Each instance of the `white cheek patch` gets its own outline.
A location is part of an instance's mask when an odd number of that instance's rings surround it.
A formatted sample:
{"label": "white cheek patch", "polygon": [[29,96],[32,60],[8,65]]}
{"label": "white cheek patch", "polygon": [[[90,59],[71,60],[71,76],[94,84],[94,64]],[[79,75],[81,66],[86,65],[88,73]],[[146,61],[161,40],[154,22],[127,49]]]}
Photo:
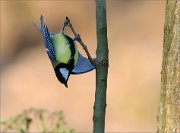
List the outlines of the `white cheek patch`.
{"label": "white cheek patch", "polygon": [[59,70],[62,75],[63,76],[66,81],[67,79],[69,74],[69,70],[68,70],[65,68],[60,68]]}

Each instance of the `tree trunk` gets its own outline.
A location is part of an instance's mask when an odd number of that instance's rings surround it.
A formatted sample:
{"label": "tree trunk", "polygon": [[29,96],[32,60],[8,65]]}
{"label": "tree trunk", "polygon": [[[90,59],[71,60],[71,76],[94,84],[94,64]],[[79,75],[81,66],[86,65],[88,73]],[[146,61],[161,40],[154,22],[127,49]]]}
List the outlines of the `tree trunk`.
{"label": "tree trunk", "polygon": [[105,119],[106,101],[106,92],[107,84],[108,66],[108,48],[107,33],[106,14],[106,1],[104,0],[96,0],[96,21],[97,39],[96,64],[96,86],[95,101],[94,105],[93,128],[93,132],[96,133],[102,133],[104,132],[105,124]]}
{"label": "tree trunk", "polygon": [[166,9],[165,23],[164,30],[163,54],[162,72],[161,79],[161,89],[159,111],[157,119],[158,121],[158,128],[157,132],[160,133],[175,133],[180,132],[180,0],[167,0]]}

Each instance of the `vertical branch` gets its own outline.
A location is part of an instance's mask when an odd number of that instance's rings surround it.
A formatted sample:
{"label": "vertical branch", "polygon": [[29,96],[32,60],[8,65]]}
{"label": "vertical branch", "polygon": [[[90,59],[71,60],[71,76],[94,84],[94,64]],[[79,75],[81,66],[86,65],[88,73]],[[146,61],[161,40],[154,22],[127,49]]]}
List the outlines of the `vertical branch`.
{"label": "vertical branch", "polygon": [[96,64],[96,90],[95,97],[94,110],[93,123],[93,132],[96,133],[102,133],[104,132],[105,124],[105,120],[106,102],[106,92],[107,84],[108,66],[108,48],[107,33],[106,14],[106,1],[104,0],[96,0],[96,23],[97,39]]}
{"label": "vertical branch", "polygon": [[180,0],[167,0],[166,9],[166,13],[164,29],[164,33],[163,52],[162,75],[161,76],[161,92],[159,109],[158,120],[158,133],[175,133],[180,132]]}

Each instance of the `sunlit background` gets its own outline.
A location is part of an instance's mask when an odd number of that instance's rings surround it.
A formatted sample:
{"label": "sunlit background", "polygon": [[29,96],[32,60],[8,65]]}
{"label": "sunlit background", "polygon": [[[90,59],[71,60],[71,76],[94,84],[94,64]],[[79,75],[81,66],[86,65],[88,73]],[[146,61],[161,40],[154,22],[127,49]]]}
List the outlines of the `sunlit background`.
{"label": "sunlit background", "polygon": [[[75,0],[65,1],[1,1],[1,58],[0,62],[1,76],[1,119],[5,119],[15,115],[25,109],[31,107],[47,109],[51,111],[59,110],[63,110],[68,127],[74,128],[78,132],[92,132],[92,122],[95,91],[95,71],[86,74],[75,76],[71,76],[68,83],[70,88],[65,88],[56,78],[50,62],[44,48],[40,33],[36,29],[32,23],[40,24],[40,14],[44,15],[45,22],[48,26],[49,30],[56,33],[61,30],[65,17],[69,16],[74,27],[81,36],[93,57],[95,57],[96,49],[96,31],[95,8],[95,4],[94,0]],[[108,32],[109,54],[109,60],[110,64],[108,76],[107,101],[106,122],[106,132],[152,132],[156,131],[156,119],[159,101],[160,81],[160,76],[162,57],[163,31],[163,27],[165,11],[165,1],[152,0],[148,1],[114,0],[107,0],[107,16]],[[74,36],[67,27],[65,33],[72,37]],[[85,54],[79,44],[78,48],[84,56]]]}

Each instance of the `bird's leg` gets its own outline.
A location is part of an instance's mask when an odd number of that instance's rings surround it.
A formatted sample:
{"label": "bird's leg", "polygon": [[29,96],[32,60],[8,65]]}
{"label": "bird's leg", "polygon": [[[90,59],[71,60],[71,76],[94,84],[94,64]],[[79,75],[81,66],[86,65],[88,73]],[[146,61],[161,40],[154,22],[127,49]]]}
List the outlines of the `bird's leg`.
{"label": "bird's leg", "polygon": [[86,45],[84,44],[79,34],[76,33],[71,23],[69,18],[67,16],[65,21],[66,23],[70,28],[75,37],[74,40],[74,41],[78,41],[79,43],[82,47],[86,53],[88,58],[92,65],[93,64],[95,66],[96,66],[96,62],[95,61],[91,56]]}
{"label": "bird's leg", "polygon": [[67,16],[65,22],[64,20],[64,25],[62,31],[61,29],[61,33],[64,33],[64,30],[66,26],[70,23],[70,21]]}
{"label": "bird's leg", "polygon": [[76,35],[75,36],[73,40],[76,41],[80,41],[81,39],[80,35],[78,34]]}

